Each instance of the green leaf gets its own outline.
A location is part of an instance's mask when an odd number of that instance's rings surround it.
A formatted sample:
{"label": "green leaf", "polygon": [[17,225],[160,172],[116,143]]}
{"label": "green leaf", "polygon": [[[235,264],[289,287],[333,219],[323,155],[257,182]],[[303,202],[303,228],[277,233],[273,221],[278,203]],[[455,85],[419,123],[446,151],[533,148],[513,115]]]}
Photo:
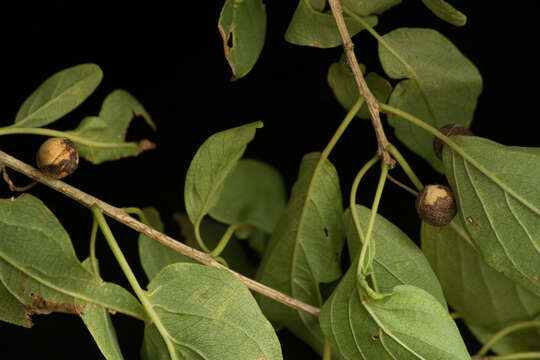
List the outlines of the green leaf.
{"label": "green leaf", "polygon": [[[482,89],[482,78],[475,66],[447,39],[436,31],[429,29],[401,28],[382,36],[385,42],[399,57],[397,57],[379,42],[379,57],[386,74],[394,79],[406,79],[399,82],[395,87],[389,99],[389,105],[393,106],[416,116],[435,128],[439,128],[452,122],[468,128],[472,120],[478,97]],[[410,149],[424,158],[437,170],[442,172],[443,168],[433,149],[434,136],[398,117],[388,117],[389,123],[394,127],[396,136]]]}
{"label": "green leaf", "polygon": [[384,12],[390,8],[401,3],[401,0],[360,0],[342,0],[341,2],[344,8],[348,8],[358,15],[365,16],[373,14],[380,14]]}
{"label": "green leaf", "polygon": [[[241,244],[240,240],[233,236],[220,256],[226,260],[230,268],[244,275],[251,277],[255,274],[255,262],[250,260],[250,255]],[[204,219],[201,224],[201,236],[207,245],[211,249],[215,248],[228,227],[208,219]],[[201,250],[199,247],[195,237],[193,224],[190,221],[186,214],[180,213],[175,213],[173,217],[180,227],[182,236],[185,240],[186,245]]]}
{"label": "green leaf", "polygon": [[538,179],[540,179],[540,148],[526,148],[505,146],[489,140],[472,136],[457,136],[452,138],[482,169],[477,168],[446,146],[442,149],[446,176],[454,193],[460,210],[458,213],[472,241],[487,264],[540,297],[540,191],[538,191]]}
{"label": "green leaf", "polygon": [[262,127],[263,123],[258,121],[217,133],[209,137],[200,147],[194,157],[187,172],[184,193],[185,204],[188,215],[193,224],[200,222],[205,215],[217,204],[222,189],[225,181],[228,176],[234,169],[238,161],[242,156],[248,144],[254,137],[256,129]]}
{"label": "green leaf", "polygon": [[[123,359],[116,332],[107,309],[99,305],[93,304],[89,304],[89,305],[80,316],[99,348],[105,359],[110,360]],[[90,259],[88,257],[82,264],[84,268],[91,271]]]}
{"label": "green leaf", "polygon": [[0,241],[0,280],[12,295],[16,296],[27,308],[28,313],[43,313],[60,312],[80,314],[93,303],[141,319],[146,319],[146,315],[138,301],[125,289],[115,284],[104,282],[96,275],[84,268],[77,258],[68,235],[51,211],[36,197],[27,194],[14,199],[0,199],[0,239],[9,239],[9,241]]}
{"label": "green leaf", "polygon": [[444,0],[422,0],[425,6],[431,10],[436,16],[449,23],[456,26],[462,26],[466,24],[467,20],[466,16]]}
{"label": "green leaf", "polygon": [[[150,283],[148,289],[148,298],[169,334],[180,359],[218,359],[222,360],[253,359],[282,359],[280,344],[271,325],[261,312],[249,290],[238,278],[228,271],[215,269],[197,264],[180,263],[165,267]],[[161,338],[157,337],[154,325],[146,327],[142,354],[145,359],[165,358],[163,349],[165,346]]]}
{"label": "green leaf", "polygon": [[[491,348],[495,353],[501,355],[512,354],[520,352],[540,351],[540,346],[539,335],[534,333],[534,329],[522,329],[505,336],[496,342]],[[479,327],[468,325],[469,328],[479,342],[483,344],[490,340],[496,333]]]}
{"label": "green leaf", "polygon": [[[323,13],[317,6],[313,6],[312,0],[299,0],[299,4],[287,29],[285,36],[285,40],[293,44],[311,46],[321,48],[326,48],[335,47],[341,45],[341,39],[334,19],[332,15],[329,11]],[[353,36],[365,28],[349,16],[345,16],[344,19],[350,35]],[[368,16],[363,19],[372,27],[376,25],[378,20],[376,16]]]}
{"label": "green leaf", "polygon": [[[427,291],[446,308],[446,303],[441,286],[422,251],[417,247],[411,239],[396,226],[382,216],[377,213],[372,233],[372,240],[375,244],[376,249],[373,267],[375,274],[371,277],[374,282],[375,288],[379,293],[391,293],[393,288],[398,285],[413,285]],[[344,217],[346,234],[351,262],[359,255],[365,234],[359,235],[354,224],[350,209],[346,210]],[[367,230],[371,209],[361,205],[356,205],[358,220],[363,232]]]}
{"label": "green leaf", "polygon": [[10,323],[20,326],[28,328],[32,327],[33,324],[30,318],[26,308],[24,304],[19,301],[14,294],[11,294],[1,281],[2,280],[0,277],[0,321],[4,321]]}
{"label": "green leaf", "polygon": [[266,27],[266,10],[262,0],[225,0],[218,22],[218,29],[222,37],[225,55],[233,73],[233,79],[237,79],[246,75],[252,68],[255,64],[263,48],[265,39]]}
{"label": "green leaf", "polygon": [[[320,306],[322,302],[319,286],[319,282],[332,282],[341,276],[340,259],[344,240],[342,200],[337,172],[329,161],[320,162],[320,153],[312,153],[304,156],[300,168],[298,178],[292,190],[291,197],[286,209],[275,228],[268,246],[263,256],[256,278],[260,282],[314,306]],[[284,325],[319,352],[322,348],[323,337],[316,318],[292,309],[265,297],[258,297],[259,302],[265,314],[270,320]]]}
{"label": "green leaf", "polygon": [[217,204],[209,211],[209,215],[222,223],[231,224],[245,223],[271,233],[286,203],[286,197],[284,181],[276,169],[260,161],[249,159],[241,159],[225,181]]}
{"label": "green leaf", "polygon": [[[486,264],[481,257],[468,242],[470,241],[461,217],[457,216],[450,225],[442,227],[435,227],[422,222],[421,237],[422,249],[430,262],[439,279],[448,302],[460,315],[469,327],[482,342],[487,341],[494,333],[511,324],[532,319],[535,315],[540,314],[540,297],[533,294],[512,281]],[[531,351],[538,349],[540,342],[540,336],[533,327],[502,338],[506,345],[499,344],[498,353],[505,353]],[[511,347],[505,351],[504,347]]]}
{"label": "green leaf", "polygon": [[[350,110],[356,102],[359,96],[358,88],[351,71],[344,61],[332,63],[328,71],[327,80],[337,99],[346,110]],[[385,79],[376,73],[370,72],[365,78],[368,87],[379,102],[386,103],[392,91],[392,85]],[[363,106],[356,115],[363,119],[369,119],[370,116],[366,106]]]}
{"label": "green leaf", "polygon": [[153,143],[145,139],[138,142],[126,142],[125,138],[128,127],[130,123],[135,116],[139,116],[143,117],[148,125],[155,130],[155,126],[150,116],[139,102],[134,97],[124,90],[118,89],[108,95],[104,101],[98,117],[94,116],[84,118],[76,129],[67,133],[73,136],[69,138],[77,144],[79,150],[80,156],[95,164],[131,156],[135,156],[143,151],[151,149],[155,147]]}
{"label": "green leaf", "polygon": [[359,291],[356,276],[356,262],[347,272],[331,296],[322,307],[319,319],[324,334],[341,356],[346,359],[375,359],[379,360],[392,359],[470,359],[458,329],[446,310],[435,298],[425,291],[412,285],[397,285],[393,290],[393,294],[380,300],[374,300],[362,294],[362,299]]}
{"label": "green leaf", "polygon": [[100,68],[95,64],[81,64],[61,71],[51,76],[36,89],[25,101],[20,108],[16,116],[14,126],[27,128],[32,127],[42,127],[59,119],[80,105],[96,88],[102,80],[103,74]]}
{"label": "green leaf", "polygon": [[[153,279],[165,266],[179,262],[193,262],[193,260],[154,240],[141,233],[139,235],[138,245],[139,257],[144,271],[148,279]],[[164,233],[164,226],[158,211],[155,208],[147,207],[142,209],[148,226],[150,226],[160,232]]]}

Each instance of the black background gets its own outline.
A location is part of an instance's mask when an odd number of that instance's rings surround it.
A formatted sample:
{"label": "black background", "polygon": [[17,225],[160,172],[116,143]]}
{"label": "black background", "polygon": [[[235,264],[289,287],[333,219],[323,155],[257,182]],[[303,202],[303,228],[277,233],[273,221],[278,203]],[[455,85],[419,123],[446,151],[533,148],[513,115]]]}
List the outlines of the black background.
{"label": "black background", "polygon": [[[144,2],[139,5],[132,2],[29,1],[13,9],[4,9],[3,48],[1,126],[11,124],[22,101],[46,78],[64,68],[86,62],[95,62],[103,69],[104,79],[97,91],[80,107],[51,126],[57,129],[72,129],[85,115],[96,115],[105,96],[116,88],[124,88],[142,102],[159,128],[155,134],[138,118],[131,126],[128,139],[149,138],[158,144],[157,149],[140,156],[95,166],[83,160],[76,173],[67,178],[67,182],[116,206],[155,206],[164,218],[167,233],[178,237],[178,230],[170,215],[183,209],[183,183],[190,160],[200,144],[212,133],[260,119],[265,124],[248,147],[246,156],[266,161],[282,172],[289,190],[295,179],[301,158],[305,153],[322,150],[345,114],[325,82],[328,66],[340,56],[341,48],[319,49],[295,46],[285,42],[283,36],[297,1],[267,1],[268,25],[266,43],[258,63],[247,77],[230,83],[231,74],[223,55],[222,43],[216,27],[222,1]],[[468,15],[468,24],[458,29],[434,17],[419,1],[407,1],[383,14],[376,29],[382,34],[399,27],[432,27],[447,36],[478,67],[484,78],[484,89],[479,101],[472,129],[476,134],[508,145],[539,146],[537,84],[540,79],[538,68],[540,57],[536,51],[540,38],[537,15],[540,5],[536,0],[514,2],[452,1],[454,5]],[[17,354],[17,358],[96,359],[102,357],[82,322],[72,315],[34,316],[35,327],[28,329],[0,323],[0,353]],[[338,169],[344,194],[348,193],[354,174],[374,153],[376,145],[369,121],[355,121],[330,156]],[[87,258],[91,216],[84,207],[42,185],[30,190],[47,204],[70,233],[79,259]],[[411,196],[389,182],[379,211],[418,241],[418,225]],[[143,326],[135,320],[117,314],[114,318],[125,359],[138,359]],[[14,135],[1,138],[1,149],[33,165],[35,152],[44,137],[29,135]],[[146,281],[136,257],[136,233],[111,220],[111,225],[141,282]],[[376,42],[366,32],[355,36],[357,56],[372,71],[382,72],[376,56]],[[440,182],[445,180],[418,157],[406,150],[386,127],[388,136],[402,151],[424,183]],[[129,287],[102,239],[97,249],[105,279]],[[289,334],[280,332],[285,359],[317,359],[316,354]],[[377,176],[375,172],[366,179],[357,200],[367,206],[371,203]],[[28,180],[9,171],[17,185],[25,185]],[[469,350],[475,351],[479,345],[465,333]],[[6,186],[0,186],[1,197],[12,196]],[[402,172],[395,170],[395,177],[405,179]]]}

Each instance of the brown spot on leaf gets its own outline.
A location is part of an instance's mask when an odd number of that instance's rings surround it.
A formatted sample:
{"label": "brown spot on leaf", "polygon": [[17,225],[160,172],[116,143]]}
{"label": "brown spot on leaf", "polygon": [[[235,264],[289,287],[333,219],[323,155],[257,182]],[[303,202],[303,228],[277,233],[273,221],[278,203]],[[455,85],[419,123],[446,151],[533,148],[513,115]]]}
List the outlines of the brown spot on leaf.
{"label": "brown spot on leaf", "polygon": [[473,176],[473,181],[478,181],[478,177],[477,176]]}
{"label": "brown spot on leaf", "polygon": [[56,312],[70,313],[71,314],[81,315],[86,305],[82,306],[68,302],[57,302],[51,301],[44,299],[41,295],[33,293],[28,294],[33,300],[32,304],[28,307],[27,312],[28,315],[36,314]]}
{"label": "brown spot on leaf", "polygon": [[467,222],[468,222],[473,225],[474,225],[474,220],[472,216],[467,216],[466,218]]}
{"label": "brown spot on leaf", "polygon": [[371,339],[375,341],[379,341],[380,339],[381,338],[377,335],[373,335],[372,334]]}
{"label": "brown spot on leaf", "polygon": [[539,275],[534,275],[533,278],[536,282],[537,281],[540,279]]}
{"label": "brown spot on leaf", "polygon": [[154,149],[156,146],[155,144],[150,141],[146,139],[140,140],[137,144],[138,147],[141,152],[148,150]]}
{"label": "brown spot on leaf", "polygon": [[325,225],[323,228],[323,229],[326,239],[330,238],[329,237],[329,234],[328,229]]}

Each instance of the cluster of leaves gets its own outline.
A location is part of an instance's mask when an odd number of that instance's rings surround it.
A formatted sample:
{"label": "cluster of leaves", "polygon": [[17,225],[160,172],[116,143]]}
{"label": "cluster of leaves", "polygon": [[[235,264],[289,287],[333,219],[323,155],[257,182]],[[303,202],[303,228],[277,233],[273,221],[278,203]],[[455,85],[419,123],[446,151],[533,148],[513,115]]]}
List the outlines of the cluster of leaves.
{"label": "cluster of leaves", "polygon": [[[342,0],[350,35],[367,29],[379,40],[379,59],[388,79],[377,73],[368,73],[365,80],[384,110],[392,114],[388,121],[403,144],[426,160],[435,170],[444,173],[458,201],[458,214],[449,226],[437,227],[419,223],[422,250],[394,224],[352,199],[349,209],[344,209],[339,177],[326,152],[305,154],[289,198],[280,174],[266,163],[242,157],[262,123],[255,122],[213,134],[198,149],[187,172],[184,190],[186,214],[175,214],[186,244],[207,251],[237,271],[321,310],[318,318],[259,295],[254,298],[242,282],[228,271],[205,267],[141,234],[139,238],[139,257],[149,281],[144,294],[138,300],[125,289],[102,280],[92,260],[78,261],[68,235],[48,208],[32,194],[0,201],[0,319],[21,326],[31,327],[30,315],[58,311],[80,315],[106,359],[122,359],[109,313],[118,312],[143,320],[146,324],[142,351],[143,358],[282,359],[280,347],[274,328],[285,327],[317,351],[338,359],[465,359],[471,358],[447,307],[454,308],[483,344],[500,330],[522,322],[540,320],[540,160],[539,148],[508,147],[477,136],[445,138],[442,161],[435,156],[432,145],[435,129],[452,122],[469,127],[482,86],[482,78],[473,64],[445,37],[432,29],[400,28],[381,36],[373,30],[381,14],[400,0],[368,1]],[[125,91],[116,90],[107,97],[98,116],[85,118],[74,131],[62,132],[43,128],[78,106],[98,85],[103,74],[95,64],[84,64],[59,72],[44,82],[22,105],[13,124],[0,129],[0,134],[27,133],[68,137],[78,145],[82,157],[95,163],[133,156],[152,146],[147,140],[137,143],[125,142],[125,132],[134,115],[142,116],[151,127],[155,126],[143,107]],[[246,75],[254,65],[264,45],[266,14],[262,0],[226,0],[218,23],[226,54],[235,79]],[[342,44],[334,20],[324,0],[300,0],[284,38],[294,44],[331,48]],[[341,58],[328,69],[328,82],[339,102],[349,111],[358,101],[358,88],[345,62]],[[533,326],[503,337],[492,349],[501,354],[539,350],[540,332]],[[457,26],[465,24],[465,16],[442,0],[423,0],[424,4],[441,18]],[[148,207],[139,214],[143,221],[160,231],[164,230],[158,211]],[[369,273],[359,273],[363,250],[369,245]],[[344,272],[341,256],[347,243],[350,267]],[[261,256],[258,265],[249,259],[248,248]],[[350,115],[368,118],[366,109]]]}

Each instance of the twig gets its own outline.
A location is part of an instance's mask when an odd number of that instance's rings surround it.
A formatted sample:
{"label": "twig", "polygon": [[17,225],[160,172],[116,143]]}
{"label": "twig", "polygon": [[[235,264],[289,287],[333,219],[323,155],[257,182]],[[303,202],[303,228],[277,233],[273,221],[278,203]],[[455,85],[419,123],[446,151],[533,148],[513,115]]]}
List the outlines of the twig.
{"label": "twig", "polygon": [[27,191],[37,184],[37,183],[38,182],[34,181],[29,184],[25,186],[20,187],[15,185],[10,178],[4,165],[0,164],[0,172],[2,172],[2,175],[4,180],[8,185],[9,189],[13,192],[23,192]]}
{"label": "twig", "polygon": [[414,190],[408,186],[402,183],[393,177],[389,174],[388,173],[388,178],[389,180],[397,185],[411,194],[416,197],[417,195],[418,197],[418,192]]}
{"label": "twig", "polygon": [[0,150],[0,163],[41,183],[67,196],[89,208],[95,204],[107,215],[140,233],[141,233],[176,251],[201,263],[208,266],[219,269],[224,269],[231,272],[245,284],[250,289],[275,300],[297,310],[303,311],[314,316],[318,316],[320,309],[300,301],[232,270],[224,266],[208,254],[197,250],[186,245],[150,227],[130,216],[126,212],[61,181],[46,176],[38,170],[27,164],[13,157]]}
{"label": "twig", "polygon": [[395,166],[395,161],[387,151],[389,143],[384,132],[379,115],[379,106],[378,102],[369,89],[365,81],[364,77],[360,68],[354,52],[354,46],[346,26],[343,15],[343,8],[338,0],[328,0],[329,4],[337,26],[342,42],[347,61],[355,79],[360,95],[365,99],[376,136],[378,144],[378,154],[391,170]]}

